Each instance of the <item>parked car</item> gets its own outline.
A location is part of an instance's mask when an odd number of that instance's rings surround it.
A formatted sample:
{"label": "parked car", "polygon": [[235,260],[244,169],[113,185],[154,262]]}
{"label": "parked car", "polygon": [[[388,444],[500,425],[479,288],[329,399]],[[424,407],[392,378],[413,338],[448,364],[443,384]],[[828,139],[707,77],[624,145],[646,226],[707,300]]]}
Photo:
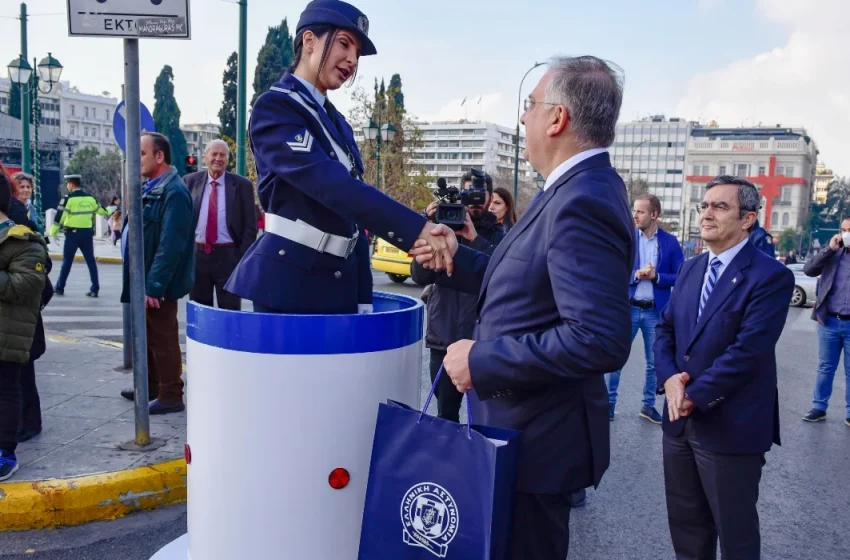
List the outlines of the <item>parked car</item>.
{"label": "parked car", "polygon": [[386,272],[392,281],[398,283],[403,283],[411,274],[410,270],[412,261],[412,256],[382,239],[378,238],[375,251],[372,257],[372,268],[381,271]]}
{"label": "parked car", "polygon": [[786,266],[795,274],[795,286],[790,305],[794,306],[803,307],[807,302],[814,303],[816,300],[819,277],[815,278],[806,276],[803,271],[804,264],[799,263]]}

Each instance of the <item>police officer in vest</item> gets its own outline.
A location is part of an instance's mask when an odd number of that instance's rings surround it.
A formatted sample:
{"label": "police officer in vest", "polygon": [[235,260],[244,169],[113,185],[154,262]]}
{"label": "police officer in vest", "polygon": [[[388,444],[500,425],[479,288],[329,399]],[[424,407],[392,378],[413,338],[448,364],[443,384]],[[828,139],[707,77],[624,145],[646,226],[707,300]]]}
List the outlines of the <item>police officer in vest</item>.
{"label": "police officer in vest", "polygon": [[767,232],[764,228],[761,227],[757,219],[754,223],[749,235],[749,241],[757,248],[769,256],[775,259],[775,246],[773,242],[773,238],[771,234]]}
{"label": "police officer in vest", "polygon": [[250,126],[250,138],[257,169],[259,198],[266,213],[265,233],[248,250],[224,287],[227,291],[254,302],[255,312],[319,314],[345,314],[371,311],[372,293],[369,246],[363,230],[374,233],[407,252],[417,239],[423,239],[439,253],[442,266],[451,269],[451,253],[443,237],[433,236],[425,217],[388,197],[362,180],[364,167],[350,126],[326,96],[355,77],[360,56],[375,55],[377,50],[368,36],[369,20],[357,7],[337,0],[314,0],[305,7],[296,29],[293,65],[285,75],[253,104]]}
{"label": "police officer in vest", "polygon": [[95,213],[107,217],[111,214],[91,195],[81,189],[81,175],[65,175],[68,194],[63,198],[58,207],[54,222],[49,233],[50,237],[55,237],[61,227],[64,228],[65,236],[63,251],[63,260],[58,281],[55,286],[55,295],[64,295],[64,289],[77,249],[81,251],[88,267],[91,281],[90,291],[86,295],[90,297],[98,297],[99,287],[97,266],[95,261],[93,240]]}

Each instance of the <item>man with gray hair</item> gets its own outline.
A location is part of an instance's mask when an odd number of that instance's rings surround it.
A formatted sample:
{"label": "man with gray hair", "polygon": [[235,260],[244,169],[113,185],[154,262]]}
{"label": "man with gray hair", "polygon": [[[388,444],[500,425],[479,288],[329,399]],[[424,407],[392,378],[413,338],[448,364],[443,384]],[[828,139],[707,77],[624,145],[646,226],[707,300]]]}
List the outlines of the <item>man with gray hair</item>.
{"label": "man with gray hair", "polygon": [[213,295],[221,309],[241,310],[241,299],[225,290],[224,286],[239,261],[257,237],[257,226],[253,185],[248,179],[226,171],[230,158],[229,148],[225,140],[215,139],[207,145],[204,155],[204,163],[207,169],[186,175],[184,180],[192,195],[197,226],[195,231],[196,253],[195,283],[190,296],[191,300],[204,305],[214,306]]}
{"label": "man with gray hair", "polygon": [[723,560],[760,559],[760,536],[757,503],[765,454],[774,443],[780,445],[777,376],[775,347],[784,326],[795,281],[793,273],[782,264],[758,250],[748,237],[759,212],[760,196],[753,184],[738,177],[720,176],[708,182],[704,200],[699,206],[701,236],[709,251],[683,263],[669,301],[659,321],[654,349],[659,393],[667,395],[663,418],[663,460],[668,521],[676,559],[715,559],[718,536]]}
{"label": "man with gray hair", "polygon": [[[606,148],[613,143],[623,92],[622,75],[615,66],[593,56],[556,58],[525,102],[526,158],[546,179],[545,186],[491,257],[466,246],[458,247],[454,232],[440,224],[432,232],[447,236],[455,259],[453,275],[439,274],[436,284],[479,295],[478,313],[473,340],[461,340],[449,346],[443,367],[459,391],[466,393],[472,404],[474,421],[482,424],[522,431],[513,515],[512,558],[516,560],[563,560],[568,555],[571,494],[599,483],[610,462],[608,400],[604,375],[625,365],[631,344],[631,320],[628,290],[635,250],[634,229],[623,181],[612,166]],[[423,266],[435,268],[432,249],[418,241],[412,252]]]}

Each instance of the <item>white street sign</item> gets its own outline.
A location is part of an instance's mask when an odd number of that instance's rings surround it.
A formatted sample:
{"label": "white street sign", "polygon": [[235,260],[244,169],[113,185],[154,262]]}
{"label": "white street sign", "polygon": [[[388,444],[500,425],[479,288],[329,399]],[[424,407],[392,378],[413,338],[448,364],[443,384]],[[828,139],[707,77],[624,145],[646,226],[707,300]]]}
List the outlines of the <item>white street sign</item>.
{"label": "white street sign", "polygon": [[190,39],[189,0],[67,0],[69,32],[69,36],[85,36],[134,38],[145,37]]}

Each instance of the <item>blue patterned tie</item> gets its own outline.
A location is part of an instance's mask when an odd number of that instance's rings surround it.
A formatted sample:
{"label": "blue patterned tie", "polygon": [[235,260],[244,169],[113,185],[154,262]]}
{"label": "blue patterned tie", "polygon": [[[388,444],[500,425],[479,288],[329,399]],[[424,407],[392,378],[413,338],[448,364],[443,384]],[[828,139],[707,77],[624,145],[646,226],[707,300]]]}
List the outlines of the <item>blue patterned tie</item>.
{"label": "blue patterned tie", "polygon": [[712,292],[716,285],[718,277],[718,270],[721,264],[722,264],[718,257],[714,257],[710,264],[710,270],[708,280],[704,287],[699,306],[699,313],[698,318],[702,313],[704,308]]}

